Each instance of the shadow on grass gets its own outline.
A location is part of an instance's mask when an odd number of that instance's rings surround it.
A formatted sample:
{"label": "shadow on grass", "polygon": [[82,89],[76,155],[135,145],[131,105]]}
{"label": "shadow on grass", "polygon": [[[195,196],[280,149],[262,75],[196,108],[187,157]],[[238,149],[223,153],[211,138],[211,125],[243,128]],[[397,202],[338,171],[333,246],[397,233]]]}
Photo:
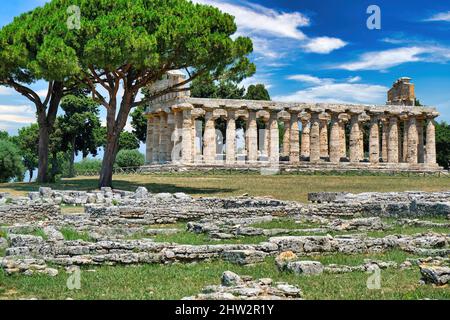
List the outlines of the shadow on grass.
{"label": "shadow on grass", "polygon": [[[199,188],[183,186],[178,186],[173,184],[163,183],[154,183],[134,182],[122,180],[115,180],[113,183],[114,188],[117,189],[129,191],[135,191],[137,188],[142,186],[147,188],[151,193],[176,193],[181,192],[192,195],[204,195],[220,193],[231,193],[237,191],[236,189],[226,188]],[[93,178],[73,179],[62,180],[62,181],[52,184],[22,183],[4,184],[0,184],[0,192],[4,191],[7,192],[11,190],[24,193],[38,191],[40,186],[50,187],[55,190],[66,190],[89,191],[98,189],[98,178],[94,177]]]}

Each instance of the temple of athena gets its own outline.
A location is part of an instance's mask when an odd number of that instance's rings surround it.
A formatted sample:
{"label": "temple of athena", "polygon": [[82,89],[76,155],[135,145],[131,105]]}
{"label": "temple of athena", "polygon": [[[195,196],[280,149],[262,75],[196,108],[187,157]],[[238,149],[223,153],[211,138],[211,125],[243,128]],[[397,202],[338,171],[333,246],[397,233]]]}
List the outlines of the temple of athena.
{"label": "temple of athena", "polygon": [[[435,128],[434,119],[440,114],[433,108],[414,106],[414,87],[409,78],[400,78],[388,94],[388,103],[381,106],[313,103],[284,103],[280,102],[191,98],[188,91],[168,94],[153,101],[147,108],[148,130],[146,160],[148,168],[161,165],[188,168],[214,167],[233,168],[250,168],[269,167],[308,170],[351,170],[432,172],[441,170],[436,162]],[[167,74],[164,79],[154,86],[154,91],[183,81],[184,76],[176,72]]]}

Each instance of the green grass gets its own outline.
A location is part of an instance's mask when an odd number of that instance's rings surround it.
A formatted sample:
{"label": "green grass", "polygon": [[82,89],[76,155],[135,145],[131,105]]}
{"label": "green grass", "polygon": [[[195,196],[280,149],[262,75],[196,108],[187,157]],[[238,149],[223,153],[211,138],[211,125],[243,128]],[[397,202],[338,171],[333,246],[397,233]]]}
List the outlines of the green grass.
{"label": "green grass", "polygon": [[320,224],[316,223],[296,223],[295,220],[291,219],[285,219],[281,218],[279,219],[274,219],[271,221],[264,222],[252,224],[251,227],[257,228],[268,229],[286,229],[291,230],[309,228],[317,228],[321,226]]}
{"label": "green grass", "polygon": [[38,228],[30,232],[26,233],[27,234],[35,236],[41,237],[45,240],[48,240],[48,237],[43,230],[44,229]]}
{"label": "green grass", "polygon": [[[312,192],[334,192],[341,191],[357,193],[364,192],[385,192],[414,190],[425,191],[442,191],[450,189],[450,177],[386,176],[361,176],[329,175],[325,176],[307,175],[295,175],[263,176],[256,174],[226,174],[206,175],[184,174],[165,174],[161,175],[115,175],[113,183],[115,188],[131,191],[135,191],[138,186],[144,186],[152,192],[184,192],[197,197],[204,196],[235,196],[247,193],[252,196],[269,196],[284,200],[293,200],[307,202],[307,193]],[[54,189],[67,190],[97,190],[98,182],[97,177],[78,177],[73,179],[64,179],[56,184],[47,185]],[[0,184],[0,190],[15,195],[23,195],[28,192],[38,190],[39,185],[35,183],[18,183],[16,184]]]}
{"label": "green grass", "polygon": [[82,240],[88,242],[93,242],[93,239],[89,236],[90,235],[86,232],[81,233],[71,228],[63,228],[59,231],[63,234],[65,240],[67,241],[71,241]]}
{"label": "green grass", "polygon": [[[269,277],[277,281],[282,281],[299,286],[302,290],[306,299],[425,299],[450,299],[450,287],[437,288],[430,285],[423,286],[419,285],[420,273],[417,267],[410,270],[382,270],[381,275],[382,290],[368,290],[366,284],[367,280],[370,275],[362,272],[357,272],[345,274],[325,274],[318,276],[307,277],[286,273],[279,273],[276,268],[272,257],[271,258],[264,263],[253,266],[243,267],[220,261],[204,262],[193,264],[156,265],[100,267],[95,268],[96,272],[88,272],[86,268],[82,268],[81,279],[81,290],[70,291],[66,286],[68,275],[63,271],[55,278],[37,275],[29,277],[19,276],[7,276],[0,270],[0,299],[34,298],[43,299],[149,299],[153,300],[164,299],[179,299],[183,297],[197,294],[205,287],[212,284],[219,284],[221,274],[227,269],[242,275],[250,275],[256,278],[265,278]],[[322,261],[333,263],[356,263],[366,258],[379,259],[380,255],[357,255],[352,257],[335,256],[321,257]],[[402,260],[408,256],[394,252],[390,258]]]}

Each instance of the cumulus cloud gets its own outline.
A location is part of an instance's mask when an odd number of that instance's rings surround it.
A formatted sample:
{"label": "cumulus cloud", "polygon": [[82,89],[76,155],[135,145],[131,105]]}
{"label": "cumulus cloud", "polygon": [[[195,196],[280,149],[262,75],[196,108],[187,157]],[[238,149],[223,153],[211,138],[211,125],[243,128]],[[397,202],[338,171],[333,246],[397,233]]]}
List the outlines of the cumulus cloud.
{"label": "cumulus cloud", "polygon": [[354,77],[350,77],[347,81],[347,82],[352,83],[360,82],[362,79],[360,76],[356,76]]}
{"label": "cumulus cloud", "polygon": [[[340,48],[344,47],[347,43],[342,40],[337,38],[327,37],[310,38],[299,28],[310,26],[310,19],[304,14],[300,12],[285,12],[272,9],[246,1],[234,2],[230,1],[208,0],[193,0],[193,2],[215,6],[221,10],[234,16],[238,27],[238,33],[247,36],[251,36],[254,42],[254,46],[255,52],[266,58],[273,59],[278,59],[284,56],[281,52],[289,52],[289,46],[285,43],[291,41],[296,42],[296,48],[299,48],[299,42],[301,43],[300,48],[311,53],[327,54]],[[284,43],[278,43],[274,44],[274,39],[284,39]]]}
{"label": "cumulus cloud", "polygon": [[14,131],[22,127],[36,122],[36,118],[34,108],[28,105],[0,105],[0,130]]}
{"label": "cumulus cloud", "polygon": [[345,47],[347,44],[346,42],[338,38],[326,37],[317,37],[319,38],[314,38],[309,40],[307,43],[302,46],[305,50],[307,52],[322,54],[328,54],[335,50]]}
{"label": "cumulus cloud", "polygon": [[359,77],[355,77],[340,81],[335,79],[321,78],[309,75],[295,75],[288,77],[288,79],[303,82],[309,84],[313,84],[313,86],[303,89],[287,95],[274,97],[274,100],[286,102],[305,102],[309,103],[313,102],[336,103],[362,103],[366,104],[379,103],[384,103],[386,94],[389,88],[379,85],[355,83],[362,79]]}
{"label": "cumulus cloud", "polygon": [[380,51],[369,52],[362,55],[355,61],[342,63],[331,68],[342,69],[350,71],[365,70],[378,70],[383,71],[388,69],[405,63],[416,62],[421,62],[444,63],[450,61],[450,48],[438,45],[429,44],[420,47],[417,45],[397,48]]}
{"label": "cumulus cloud", "polygon": [[302,40],[306,38],[305,34],[298,28],[311,24],[309,18],[300,12],[287,13],[278,11],[258,5],[253,4],[246,2],[242,2],[246,5],[239,5],[223,1],[209,0],[194,0],[193,2],[211,5],[216,7],[223,11],[228,13],[234,16],[237,24],[241,32],[260,34],[270,34],[274,36],[281,37],[290,38],[298,40]]}
{"label": "cumulus cloud", "polygon": [[446,11],[448,12],[444,12],[438,13],[434,15],[429,18],[424,20],[424,21],[433,22],[439,21],[450,22],[450,11]]}
{"label": "cumulus cloud", "polygon": [[266,89],[269,89],[273,87],[272,82],[271,84],[270,77],[273,75],[269,73],[256,73],[255,75],[249,78],[244,79],[241,83],[240,85],[245,86],[243,87],[247,88],[251,85],[262,84],[264,84]]}
{"label": "cumulus cloud", "polygon": [[311,75],[303,74],[298,74],[296,75],[292,75],[287,77],[288,80],[292,80],[300,82],[302,82],[310,84],[318,85],[319,84],[332,83],[335,81],[332,79],[325,79],[316,77]]}
{"label": "cumulus cloud", "polygon": [[378,85],[342,83],[333,83],[329,84],[319,85],[301,90],[289,95],[275,97],[273,100],[289,102],[313,102],[336,103],[363,103],[367,104],[374,103],[382,103],[385,99],[385,95],[389,88]]}
{"label": "cumulus cloud", "polygon": [[335,66],[339,69],[343,69],[351,71],[362,70],[385,70],[390,68],[404,63],[421,61],[420,55],[428,51],[427,49],[418,47],[406,47],[402,48],[390,49],[389,50],[374,52],[369,52],[362,55],[357,61],[345,63]]}

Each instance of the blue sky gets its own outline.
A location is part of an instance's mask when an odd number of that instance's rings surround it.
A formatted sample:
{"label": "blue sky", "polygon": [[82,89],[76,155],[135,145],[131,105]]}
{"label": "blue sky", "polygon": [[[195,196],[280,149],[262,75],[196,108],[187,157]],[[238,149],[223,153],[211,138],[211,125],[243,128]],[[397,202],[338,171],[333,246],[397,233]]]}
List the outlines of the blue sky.
{"label": "blue sky", "polygon": [[[450,4],[446,1],[420,1],[416,0],[376,1],[349,0],[345,1],[279,0],[239,1],[193,0],[197,2],[213,5],[235,16],[238,27],[238,34],[253,38],[255,50],[252,56],[258,71],[253,78],[245,80],[245,85],[253,83],[263,83],[267,85],[273,100],[305,102],[335,102],[385,104],[386,92],[396,79],[403,76],[410,76],[416,85],[416,96],[425,104],[437,107],[441,114],[440,120],[450,121]],[[0,128],[14,134],[19,127],[34,121],[34,108],[28,101],[12,91],[0,87]],[[45,0],[3,0],[0,15],[0,27],[11,22],[14,16],[40,5]],[[368,5],[378,5],[381,10],[381,30],[369,30],[365,24],[369,16],[366,12]],[[38,83],[35,90],[45,89],[45,84]]]}

